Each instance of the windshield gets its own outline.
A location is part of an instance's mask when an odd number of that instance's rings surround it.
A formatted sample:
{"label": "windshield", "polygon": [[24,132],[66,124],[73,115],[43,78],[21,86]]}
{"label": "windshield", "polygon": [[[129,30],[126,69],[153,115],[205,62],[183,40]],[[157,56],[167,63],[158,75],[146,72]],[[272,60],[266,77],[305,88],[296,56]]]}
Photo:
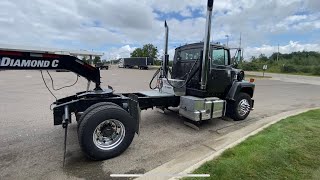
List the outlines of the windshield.
{"label": "windshield", "polygon": [[179,52],[178,53],[178,58],[180,58],[179,60],[185,61],[186,60],[196,60],[200,59],[201,50],[199,49],[186,49],[188,50],[183,50]]}

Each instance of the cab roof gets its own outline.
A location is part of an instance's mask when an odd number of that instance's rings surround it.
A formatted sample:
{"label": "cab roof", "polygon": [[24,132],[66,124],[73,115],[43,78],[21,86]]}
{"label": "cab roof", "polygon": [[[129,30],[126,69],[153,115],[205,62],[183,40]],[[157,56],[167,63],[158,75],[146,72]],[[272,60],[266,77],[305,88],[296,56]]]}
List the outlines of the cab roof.
{"label": "cab roof", "polygon": [[[175,50],[189,49],[192,48],[199,48],[203,47],[203,42],[198,42],[200,43],[194,43],[183,45],[179,47],[178,46]],[[210,43],[211,47],[216,48],[220,48],[229,49],[228,47],[223,45],[219,44]]]}

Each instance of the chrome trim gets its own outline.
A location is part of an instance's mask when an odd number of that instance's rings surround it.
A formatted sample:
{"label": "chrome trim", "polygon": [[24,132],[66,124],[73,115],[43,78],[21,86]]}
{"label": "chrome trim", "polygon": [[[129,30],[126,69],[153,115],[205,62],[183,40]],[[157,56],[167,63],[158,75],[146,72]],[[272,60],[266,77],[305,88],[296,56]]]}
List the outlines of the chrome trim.
{"label": "chrome trim", "polygon": [[247,99],[242,99],[239,103],[238,107],[237,109],[240,116],[244,116],[245,115],[249,112],[251,108],[249,103]]}
{"label": "chrome trim", "polygon": [[[93,141],[96,146],[97,147],[102,150],[110,150],[115,148],[122,143],[123,140],[125,136],[125,128],[123,124],[123,123],[118,120],[114,119],[108,119],[99,124],[96,128],[93,133]],[[106,129],[103,128],[110,128],[108,129],[107,130],[109,134],[110,131],[110,135],[106,136],[103,131],[105,131]]]}

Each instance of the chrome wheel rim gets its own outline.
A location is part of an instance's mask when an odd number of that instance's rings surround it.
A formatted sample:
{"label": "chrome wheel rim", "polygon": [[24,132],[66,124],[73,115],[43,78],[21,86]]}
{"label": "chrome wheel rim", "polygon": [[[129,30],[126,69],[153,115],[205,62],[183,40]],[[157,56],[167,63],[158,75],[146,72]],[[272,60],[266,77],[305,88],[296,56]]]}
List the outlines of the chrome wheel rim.
{"label": "chrome wheel rim", "polygon": [[242,99],[239,103],[238,108],[238,112],[240,116],[245,116],[250,110],[250,105],[247,99]]}
{"label": "chrome wheel rim", "polygon": [[97,126],[93,133],[93,141],[96,146],[100,149],[105,150],[110,150],[116,148],[123,140],[125,136],[125,128],[123,124],[123,123],[118,120],[114,119],[110,119],[104,121]]}

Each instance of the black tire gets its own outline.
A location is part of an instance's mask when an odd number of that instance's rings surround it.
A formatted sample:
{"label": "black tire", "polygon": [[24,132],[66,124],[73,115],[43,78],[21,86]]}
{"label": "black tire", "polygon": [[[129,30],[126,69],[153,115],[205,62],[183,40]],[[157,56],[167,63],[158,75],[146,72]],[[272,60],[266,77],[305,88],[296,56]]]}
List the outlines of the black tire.
{"label": "black tire", "polygon": [[252,103],[252,101],[250,95],[246,93],[239,93],[237,97],[236,96],[235,101],[228,101],[227,103],[226,116],[231,118],[236,121],[240,121],[246,119],[249,114],[250,114],[250,110],[244,114],[241,114],[238,110],[239,104],[242,100],[246,100],[250,106],[249,108],[251,109]]}
{"label": "black tire", "polygon": [[121,106],[119,106],[116,104],[109,102],[99,102],[101,103],[97,103],[92,105],[83,112],[80,117],[78,121],[77,120],[78,126],[78,130],[79,128],[79,127],[82,121],[86,115],[94,109],[95,109],[102,106],[108,105],[112,105],[120,107]]}
{"label": "black tire", "polygon": [[[114,104],[105,105],[99,106],[93,109],[86,115],[84,117],[80,124],[78,133],[79,143],[82,150],[90,159],[97,160],[104,160],[112,158],[117,156],[124,152],[128,148],[132,141],[134,137],[135,131],[135,120],[131,117],[129,113],[120,107]],[[105,120],[114,119],[122,123],[125,131],[123,139],[117,145],[111,149],[101,149],[94,143],[93,138],[93,134],[98,125],[105,121]]]}

